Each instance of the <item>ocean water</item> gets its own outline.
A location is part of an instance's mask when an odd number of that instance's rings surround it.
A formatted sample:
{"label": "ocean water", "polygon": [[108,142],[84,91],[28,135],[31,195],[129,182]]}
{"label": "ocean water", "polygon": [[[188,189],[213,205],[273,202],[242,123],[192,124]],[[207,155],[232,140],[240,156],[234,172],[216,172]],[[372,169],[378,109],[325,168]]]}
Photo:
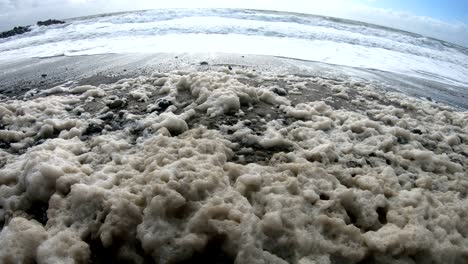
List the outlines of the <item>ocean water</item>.
{"label": "ocean water", "polygon": [[196,10],[174,9],[129,12],[86,17],[67,20],[66,24],[43,27],[33,26],[31,32],[22,35],[0,40],[0,61],[11,60],[34,57],[71,56],[112,53],[157,52],[214,52],[270,55],[288,57],[354,67],[380,70],[403,74],[454,85],[468,86],[468,49],[455,45],[415,34],[358,22],[326,17],[278,12],[231,9],[202,9]]}

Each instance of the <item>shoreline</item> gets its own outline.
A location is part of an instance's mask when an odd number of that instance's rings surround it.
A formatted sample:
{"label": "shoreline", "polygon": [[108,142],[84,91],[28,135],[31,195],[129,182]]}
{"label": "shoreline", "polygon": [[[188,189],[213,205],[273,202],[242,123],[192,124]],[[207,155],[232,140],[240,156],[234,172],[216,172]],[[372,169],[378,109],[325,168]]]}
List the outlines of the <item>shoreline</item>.
{"label": "shoreline", "polygon": [[[279,57],[252,55],[212,53],[181,54],[177,53],[156,53],[154,54],[113,54],[51,57],[47,58],[33,58],[10,62],[0,61],[0,71],[4,73],[0,82],[0,94],[8,97],[21,95],[34,88],[42,90],[71,81],[82,83],[88,82],[93,85],[111,82],[123,78],[150,74],[155,71],[166,72],[177,70],[216,70],[231,66],[237,69],[249,69],[280,74],[291,74],[299,76],[313,76],[325,78],[346,80],[353,79],[370,82],[386,90],[401,92],[413,97],[424,98],[449,105],[464,110],[468,110],[468,87],[451,85],[399,74],[369,69],[362,69],[310,61]],[[201,62],[207,62],[207,65],[200,65]]]}

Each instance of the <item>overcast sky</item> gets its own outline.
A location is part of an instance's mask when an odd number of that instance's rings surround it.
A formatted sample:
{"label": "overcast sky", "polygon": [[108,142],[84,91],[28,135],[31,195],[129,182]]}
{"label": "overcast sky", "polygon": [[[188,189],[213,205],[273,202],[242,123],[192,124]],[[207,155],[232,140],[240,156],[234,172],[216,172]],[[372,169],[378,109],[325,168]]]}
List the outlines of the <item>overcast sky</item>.
{"label": "overcast sky", "polygon": [[228,1],[216,0],[172,0],[166,1],[150,0],[20,0],[0,0],[0,30],[6,30],[18,25],[32,24],[36,21],[51,18],[67,18],[109,12],[161,8],[192,8],[196,7],[203,8],[210,7],[231,8],[247,8],[277,10],[307,13],[345,18],[377,24],[405,30],[441,39],[468,47],[468,0],[358,0],[268,0],[264,1],[248,0],[232,0]]}

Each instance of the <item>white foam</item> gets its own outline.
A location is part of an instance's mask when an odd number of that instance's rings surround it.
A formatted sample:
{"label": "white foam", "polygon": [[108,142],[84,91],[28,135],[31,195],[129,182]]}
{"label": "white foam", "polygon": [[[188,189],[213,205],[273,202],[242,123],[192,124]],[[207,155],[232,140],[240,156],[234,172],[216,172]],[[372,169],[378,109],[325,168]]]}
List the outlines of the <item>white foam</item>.
{"label": "white foam", "polygon": [[[165,73],[163,87],[160,74],[124,80],[97,88],[110,97],[97,98],[82,96],[95,88],[71,88],[77,93],[45,94],[35,99],[0,102],[1,131],[22,131],[22,136],[8,138],[9,147],[0,154],[0,183],[0,222],[5,224],[0,233],[0,262],[72,263],[89,261],[101,245],[111,251],[116,259],[142,263],[148,257],[159,263],[173,263],[206,254],[212,258],[221,255],[239,263],[306,263],[335,261],[356,262],[368,259],[379,262],[416,258],[439,263],[463,261],[467,253],[468,229],[466,225],[468,184],[466,159],[468,114],[396,93],[388,93],[363,84],[358,86],[345,82],[286,76],[205,71]],[[286,92],[303,86],[304,96],[331,96],[328,101],[296,102],[297,98],[270,93],[264,98],[266,86],[254,87],[241,81],[247,78],[260,83],[266,79],[283,84]],[[148,93],[148,102],[135,101],[119,110],[90,108],[93,104],[102,105],[117,95],[127,94],[134,87],[142,87],[141,92]],[[152,112],[133,107],[154,103],[161,98],[171,98],[174,107]],[[349,95],[358,106],[333,95],[337,92]],[[86,134],[91,125],[106,125],[105,129]],[[90,109],[79,116],[72,109]],[[331,89],[309,90],[305,88],[322,88],[321,83]]]}

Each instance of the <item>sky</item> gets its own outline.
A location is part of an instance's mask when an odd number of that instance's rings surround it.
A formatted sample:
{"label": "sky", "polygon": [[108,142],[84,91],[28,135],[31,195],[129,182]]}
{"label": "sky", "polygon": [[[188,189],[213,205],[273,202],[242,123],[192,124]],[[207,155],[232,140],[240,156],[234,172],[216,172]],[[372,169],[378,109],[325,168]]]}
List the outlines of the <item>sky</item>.
{"label": "sky", "polygon": [[0,31],[7,30],[15,26],[32,24],[36,21],[51,18],[67,18],[95,14],[120,11],[165,8],[246,8],[276,10],[306,13],[344,18],[386,26],[417,33],[427,36],[444,40],[457,44],[468,47],[468,0],[231,0],[227,1],[217,0],[172,0],[166,1],[152,0],[22,0],[0,0]]}

